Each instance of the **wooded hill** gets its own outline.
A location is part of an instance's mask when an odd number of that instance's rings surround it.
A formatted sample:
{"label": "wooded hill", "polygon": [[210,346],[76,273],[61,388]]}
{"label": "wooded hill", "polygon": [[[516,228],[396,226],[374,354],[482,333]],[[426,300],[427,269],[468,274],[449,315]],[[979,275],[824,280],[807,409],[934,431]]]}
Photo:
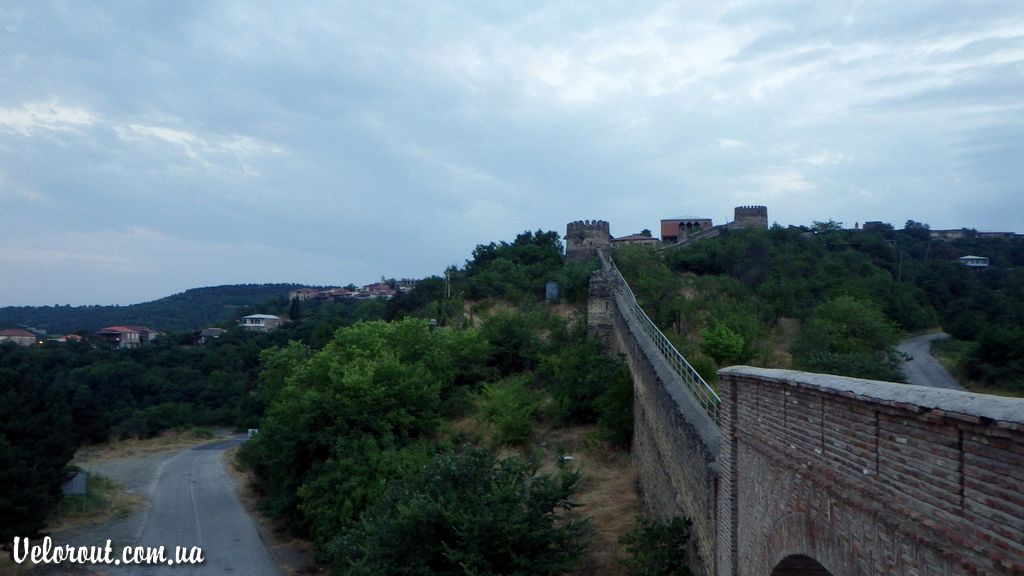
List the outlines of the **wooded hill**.
{"label": "wooded hill", "polygon": [[163,331],[187,331],[198,330],[215,323],[232,318],[241,308],[258,305],[278,297],[286,300],[289,291],[304,287],[299,284],[280,283],[276,284],[243,284],[196,288],[149,302],[123,306],[117,305],[98,305],[76,306],[65,305],[0,307],[0,328],[11,326],[30,326],[56,335],[77,331],[94,331],[109,325],[144,325]]}
{"label": "wooded hill", "polygon": [[[940,327],[960,342],[953,368],[969,387],[978,384],[990,391],[1024,395],[1024,238],[983,238],[976,235],[949,241],[932,238],[927,225],[909,220],[901,230],[885,224],[866,231],[844,229],[840,223],[831,221],[798,227],[729,231],[716,238],[661,252],[626,246],[614,255],[648,314],[663,328],[697,370],[713,381],[716,368],[733,364],[748,364],[894,381],[901,381],[901,356],[893,349],[898,340],[910,333]],[[966,254],[987,257],[990,265],[984,268],[970,268],[957,261]]]}

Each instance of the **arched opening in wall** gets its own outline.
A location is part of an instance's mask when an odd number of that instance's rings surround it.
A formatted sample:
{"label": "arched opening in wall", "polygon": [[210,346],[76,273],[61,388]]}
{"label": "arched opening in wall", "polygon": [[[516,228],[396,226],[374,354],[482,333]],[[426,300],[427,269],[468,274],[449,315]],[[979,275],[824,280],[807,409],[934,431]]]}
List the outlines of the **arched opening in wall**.
{"label": "arched opening in wall", "polygon": [[815,560],[809,556],[801,555],[794,555],[784,558],[772,571],[770,576],[832,576],[830,572]]}

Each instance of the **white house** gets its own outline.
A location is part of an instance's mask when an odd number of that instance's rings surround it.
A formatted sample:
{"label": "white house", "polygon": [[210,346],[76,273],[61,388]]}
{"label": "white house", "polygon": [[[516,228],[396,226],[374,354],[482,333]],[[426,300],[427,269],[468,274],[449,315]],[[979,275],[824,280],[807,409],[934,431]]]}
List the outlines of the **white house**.
{"label": "white house", "polygon": [[269,332],[279,327],[283,322],[281,318],[277,316],[264,314],[253,314],[242,318],[238,323],[247,330],[261,332]]}
{"label": "white house", "polygon": [[970,255],[969,255],[958,258],[962,265],[974,268],[984,268],[989,266],[989,259],[985,257]]}

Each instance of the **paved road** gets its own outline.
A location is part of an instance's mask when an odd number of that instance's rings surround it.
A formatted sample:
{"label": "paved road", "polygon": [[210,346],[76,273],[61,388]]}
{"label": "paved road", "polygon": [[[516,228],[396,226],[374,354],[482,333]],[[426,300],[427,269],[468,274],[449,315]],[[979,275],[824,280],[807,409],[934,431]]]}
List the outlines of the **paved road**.
{"label": "paved road", "polygon": [[209,575],[230,574],[240,576],[281,576],[270,556],[253,521],[238,499],[232,481],[224,467],[223,452],[243,440],[235,439],[201,446],[185,451],[165,462],[161,468],[151,493],[151,502],[144,515],[136,538],[140,546],[166,546],[170,551],[175,546],[200,546],[205,557],[204,564],[196,566],[136,566],[130,572],[133,576],[152,575]]}
{"label": "paved road", "polygon": [[206,560],[202,565],[152,566],[95,566],[94,570],[104,574],[138,576],[190,576],[195,575],[282,576],[271,558],[253,520],[239,501],[234,488],[234,481],[224,468],[223,451],[245,440],[238,438],[200,446],[154,460],[154,456],[97,465],[95,471],[108,474],[131,488],[148,492],[150,501],[141,514],[112,523],[54,535],[56,543],[78,545],[101,545],[105,539],[111,538],[115,559],[124,545],[166,547],[168,557],[173,558],[175,546],[200,547]]}
{"label": "paved road", "polygon": [[902,369],[910,384],[957,390],[965,390],[930,353],[930,347],[933,340],[948,338],[948,334],[940,332],[915,337],[905,340],[896,348],[901,352],[910,356],[911,360],[904,362]]}

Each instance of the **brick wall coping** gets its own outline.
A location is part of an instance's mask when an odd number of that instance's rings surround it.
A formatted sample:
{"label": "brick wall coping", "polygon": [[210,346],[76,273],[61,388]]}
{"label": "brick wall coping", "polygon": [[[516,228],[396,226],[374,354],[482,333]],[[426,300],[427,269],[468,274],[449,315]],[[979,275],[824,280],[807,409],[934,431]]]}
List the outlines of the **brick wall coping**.
{"label": "brick wall coping", "polygon": [[939,411],[944,415],[963,420],[978,422],[983,419],[997,421],[1003,426],[1013,429],[1024,429],[1024,398],[1014,398],[905,384],[788,370],[759,368],[747,366],[731,366],[718,371],[721,376],[747,377],[762,380],[782,381],[800,386],[815,388],[821,391],[863,399],[916,412]]}

